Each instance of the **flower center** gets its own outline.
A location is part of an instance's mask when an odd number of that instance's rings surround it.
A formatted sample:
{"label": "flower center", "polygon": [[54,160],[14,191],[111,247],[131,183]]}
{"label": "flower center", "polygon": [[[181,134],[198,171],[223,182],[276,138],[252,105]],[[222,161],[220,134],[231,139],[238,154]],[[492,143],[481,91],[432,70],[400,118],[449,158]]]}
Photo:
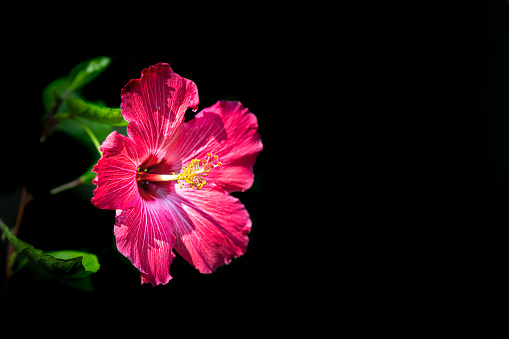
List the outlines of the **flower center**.
{"label": "flower center", "polygon": [[147,173],[148,169],[142,171],[138,168],[137,180],[141,182],[160,182],[176,180],[180,185],[180,189],[186,184],[191,188],[196,189],[200,189],[209,182],[204,178],[207,177],[209,172],[217,166],[222,166],[221,162],[217,161],[218,156],[207,152],[207,158],[201,160],[197,159],[193,159],[187,166],[182,168],[182,172],[178,174],[173,173],[167,174]]}

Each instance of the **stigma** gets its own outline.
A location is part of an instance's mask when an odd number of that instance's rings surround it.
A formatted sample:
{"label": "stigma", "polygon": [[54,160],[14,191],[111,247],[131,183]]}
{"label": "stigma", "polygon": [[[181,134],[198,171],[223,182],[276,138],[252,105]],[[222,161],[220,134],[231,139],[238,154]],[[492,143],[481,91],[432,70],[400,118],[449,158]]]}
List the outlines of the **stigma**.
{"label": "stigma", "polygon": [[152,182],[177,181],[182,189],[186,185],[191,188],[196,189],[201,189],[203,186],[208,184],[207,178],[209,172],[216,167],[221,167],[222,163],[218,161],[218,156],[207,152],[207,157],[203,159],[194,159],[185,167],[183,167],[181,172],[177,174],[173,173],[169,174],[148,173],[147,168],[142,171],[138,167],[137,181],[142,182]]}

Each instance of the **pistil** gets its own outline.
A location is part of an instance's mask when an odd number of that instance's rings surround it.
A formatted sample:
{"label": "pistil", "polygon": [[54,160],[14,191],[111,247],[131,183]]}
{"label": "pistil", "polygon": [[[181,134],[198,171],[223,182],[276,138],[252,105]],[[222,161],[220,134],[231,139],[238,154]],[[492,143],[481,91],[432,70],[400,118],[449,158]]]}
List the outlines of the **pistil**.
{"label": "pistil", "polygon": [[207,152],[207,158],[201,160],[197,159],[193,159],[187,166],[182,168],[182,172],[178,174],[173,173],[169,174],[148,173],[147,168],[142,171],[138,168],[137,180],[141,182],[162,182],[175,180],[179,182],[181,189],[186,183],[190,188],[197,189],[201,189],[203,186],[208,184],[208,181],[204,178],[208,176],[208,172],[218,166],[222,166],[221,162],[217,161],[218,156]]}

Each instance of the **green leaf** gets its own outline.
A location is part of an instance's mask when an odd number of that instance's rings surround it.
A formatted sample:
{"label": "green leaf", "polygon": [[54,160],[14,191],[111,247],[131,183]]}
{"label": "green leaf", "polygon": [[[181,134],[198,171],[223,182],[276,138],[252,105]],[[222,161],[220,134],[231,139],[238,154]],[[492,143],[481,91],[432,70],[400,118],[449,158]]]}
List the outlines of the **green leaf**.
{"label": "green leaf", "polygon": [[87,276],[82,278],[76,279],[67,279],[63,278],[58,280],[59,282],[63,284],[82,291],[89,292],[93,292],[94,290],[90,276]]}
{"label": "green leaf", "polygon": [[128,124],[124,119],[121,112],[120,108],[109,108],[86,102],[84,100],[77,98],[70,98],[65,101],[70,114],[74,116],[78,116],[85,119],[96,122],[108,125],[115,126],[125,126]]}
{"label": "green leaf", "polygon": [[[81,278],[96,272],[99,268],[99,264],[95,255],[91,254],[87,254],[87,258],[85,261],[85,252],[67,251],[60,251],[63,252],[67,252],[67,254],[58,254],[67,258],[65,259],[56,257],[52,255],[43,252],[42,250],[36,249],[33,246],[18,239],[15,235],[11,233],[7,226],[0,221],[0,229],[2,229],[8,239],[12,244],[16,251],[25,255],[30,259],[37,263],[42,269],[51,274],[59,277],[72,278]],[[79,256],[72,257],[70,252],[73,252]]]}
{"label": "green leaf", "polygon": [[74,91],[84,86],[91,81],[106,69],[111,62],[111,59],[107,57],[98,57],[81,62],[72,69],[67,77],[62,77],[55,80],[48,84],[42,94],[44,106],[48,112],[52,109],[59,99],[63,99],[69,95]]}
{"label": "green leaf", "polygon": [[101,73],[108,67],[112,60],[108,57],[102,56],[98,57],[84,61],[80,63],[72,69],[68,76],[68,80],[69,88],[73,91],[84,86],[96,77]]}
{"label": "green leaf", "polygon": [[83,119],[79,117],[74,117],[71,119],[62,119],[57,126],[58,129],[66,133],[72,137],[79,141],[92,150],[96,153],[95,146],[91,139],[89,135],[85,130],[82,125],[86,125],[89,129],[95,136],[99,143],[102,143],[106,138],[113,130],[112,126],[107,125],[98,123]]}
{"label": "green leaf", "polygon": [[73,275],[72,278],[81,278],[97,272],[99,270],[100,266],[97,256],[93,254],[85,252],[70,250],[63,250],[61,251],[55,251],[47,252],[46,254],[50,255],[58,259],[68,260],[77,258],[82,256],[82,264],[85,270],[86,271],[79,272]]}
{"label": "green leaf", "polygon": [[44,105],[47,111],[50,111],[57,102],[58,99],[62,97],[63,94],[67,91],[68,87],[67,79],[66,77],[62,77],[53,81],[45,87],[44,91],[42,96]]}

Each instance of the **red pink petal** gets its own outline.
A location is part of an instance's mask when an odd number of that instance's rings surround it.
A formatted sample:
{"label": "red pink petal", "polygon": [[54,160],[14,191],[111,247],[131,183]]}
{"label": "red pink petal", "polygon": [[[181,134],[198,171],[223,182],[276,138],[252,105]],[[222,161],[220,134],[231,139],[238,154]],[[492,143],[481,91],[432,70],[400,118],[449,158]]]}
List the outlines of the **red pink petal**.
{"label": "red pink petal", "polygon": [[93,193],[94,195],[91,201],[96,207],[104,209],[127,209],[138,205],[140,199],[136,177],[139,163],[137,147],[132,140],[113,131],[105,140],[99,149],[104,153],[95,166],[92,171],[98,174],[92,182],[97,186]]}
{"label": "red pink petal", "polygon": [[198,93],[196,85],[191,81],[181,77],[172,70],[169,64],[159,63],[142,71],[140,79],[133,79],[122,89],[121,94],[122,101],[121,110],[123,116],[128,123],[128,135],[138,145],[140,152],[140,159],[144,159],[149,154],[161,159],[165,152],[167,146],[178,139],[184,120],[185,111],[189,107],[196,109],[198,105]]}
{"label": "red pink petal", "polygon": [[183,158],[182,163],[185,164],[196,158],[200,159],[205,157],[208,152],[219,156],[219,160],[224,166],[210,172],[208,181],[224,188],[227,192],[244,191],[250,188],[254,180],[253,169],[257,156],[261,151],[263,147],[260,137],[256,116],[252,113],[239,102],[219,101],[214,105],[201,111],[190,121],[185,124],[182,134],[174,151],[178,156]]}
{"label": "red pink petal", "polygon": [[134,266],[141,272],[141,283],[150,282],[154,287],[158,284],[166,284],[172,278],[169,271],[172,261],[175,256],[172,250],[175,244],[175,236],[173,232],[173,226],[166,210],[166,207],[161,204],[161,200],[156,200],[148,201],[142,200],[137,207],[124,211],[118,210],[114,230],[118,250],[131,261]]}
{"label": "red pink petal", "polygon": [[202,273],[211,273],[219,266],[230,263],[232,259],[243,255],[246,251],[249,239],[247,235],[251,228],[251,221],[248,213],[244,206],[237,198],[233,197],[218,187],[205,186],[200,190],[185,188],[176,190],[178,197],[172,196],[173,204],[171,211],[175,227],[176,243],[175,248],[177,252]]}

